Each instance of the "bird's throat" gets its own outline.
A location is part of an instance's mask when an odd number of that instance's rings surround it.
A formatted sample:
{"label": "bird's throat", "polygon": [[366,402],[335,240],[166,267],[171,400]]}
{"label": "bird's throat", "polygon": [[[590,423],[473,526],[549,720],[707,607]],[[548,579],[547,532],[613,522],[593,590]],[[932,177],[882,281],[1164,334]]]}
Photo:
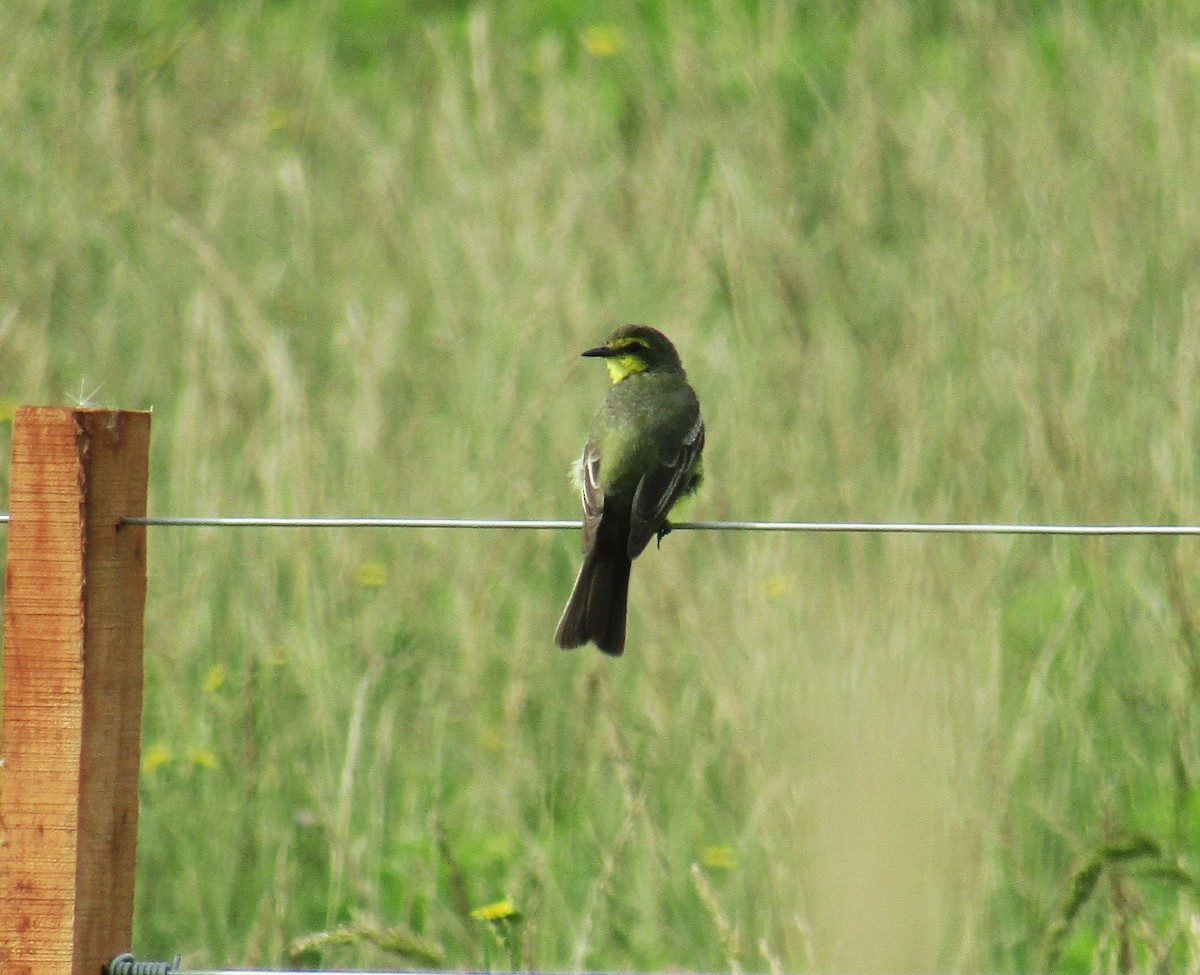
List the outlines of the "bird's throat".
{"label": "bird's throat", "polygon": [[643,371],[647,368],[646,362],[638,356],[630,354],[610,356],[605,361],[612,383],[616,384],[636,373]]}

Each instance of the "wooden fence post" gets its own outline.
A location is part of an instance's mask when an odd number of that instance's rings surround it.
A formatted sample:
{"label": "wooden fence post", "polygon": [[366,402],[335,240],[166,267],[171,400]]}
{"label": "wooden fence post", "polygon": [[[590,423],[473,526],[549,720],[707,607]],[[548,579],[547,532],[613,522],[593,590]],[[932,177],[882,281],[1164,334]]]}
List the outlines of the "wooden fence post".
{"label": "wooden fence post", "polygon": [[4,614],[0,788],[0,970],[7,975],[98,975],[102,963],[130,948],[138,802],[146,551],[144,526],[117,527],[121,517],[145,515],[150,413],[68,408],[20,408],[14,418]]}

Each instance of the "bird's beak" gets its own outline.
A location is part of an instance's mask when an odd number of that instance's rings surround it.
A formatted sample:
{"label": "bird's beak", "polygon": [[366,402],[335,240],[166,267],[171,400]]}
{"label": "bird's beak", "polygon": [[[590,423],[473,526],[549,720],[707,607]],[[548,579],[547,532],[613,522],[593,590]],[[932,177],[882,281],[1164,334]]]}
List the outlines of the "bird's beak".
{"label": "bird's beak", "polygon": [[584,357],[601,357],[608,358],[620,354],[608,345],[603,345],[586,350],[580,354]]}

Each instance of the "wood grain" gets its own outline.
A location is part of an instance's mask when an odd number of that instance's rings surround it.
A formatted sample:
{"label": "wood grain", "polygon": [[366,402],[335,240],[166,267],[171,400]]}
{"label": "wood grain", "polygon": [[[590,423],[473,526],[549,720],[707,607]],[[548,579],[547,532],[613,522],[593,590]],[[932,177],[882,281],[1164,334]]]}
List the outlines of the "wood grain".
{"label": "wood grain", "polygon": [[14,418],[4,625],[0,790],[0,971],[17,975],[95,975],[103,962],[130,948],[136,839],[146,555],[144,527],[117,527],[121,517],[145,514],[150,420],[149,413],[62,408],[20,408]]}

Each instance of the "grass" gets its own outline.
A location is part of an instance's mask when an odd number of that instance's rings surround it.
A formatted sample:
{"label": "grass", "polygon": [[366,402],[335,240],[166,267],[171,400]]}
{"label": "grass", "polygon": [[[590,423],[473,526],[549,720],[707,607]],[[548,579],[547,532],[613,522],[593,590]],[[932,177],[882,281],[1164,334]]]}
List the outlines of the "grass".
{"label": "grass", "polygon": [[[152,512],[569,516],[577,504],[566,477],[605,379],[576,353],[625,320],[660,325],[679,345],[708,418],[710,483],[696,517],[1195,522],[1200,291],[1200,59],[1189,5],[1019,4],[1002,13],[967,4],[811,6],[723,0],[687,7],[539,4],[128,4],[22,0],[0,7],[0,191],[0,400],[153,407]],[[898,972],[1200,970],[1196,879],[1200,864],[1200,559],[1192,541],[675,535],[636,566],[627,658],[552,651],[550,636],[579,559],[573,534],[159,530],[151,538],[136,951],[198,965],[283,965],[292,949],[325,965]]]}

